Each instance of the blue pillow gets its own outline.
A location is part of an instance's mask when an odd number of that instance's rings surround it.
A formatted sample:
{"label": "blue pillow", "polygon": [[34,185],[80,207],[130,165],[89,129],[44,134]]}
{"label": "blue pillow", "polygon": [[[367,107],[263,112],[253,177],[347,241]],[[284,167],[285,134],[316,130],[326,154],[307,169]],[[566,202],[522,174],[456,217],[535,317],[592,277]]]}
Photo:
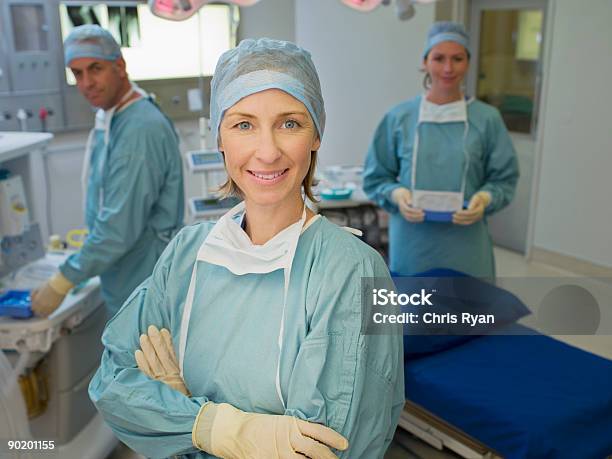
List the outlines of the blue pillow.
{"label": "blue pillow", "polygon": [[530,313],[530,311],[517,296],[488,282],[451,269],[438,268],[408,277],[397,278],[397,274],[393,274],[398,294],[408,285],[410,290],[414,291],[416,285],[436,290],[435,310],[442,314],[467,312],[483,314],[494,314],[495,324],[479,324],[474,327],[451,325],[439,325],[435,327],[421,328],[406,324],[404,331],[404,359],[406,360],[443,351],[462,344],[472,339],[511,324]]}

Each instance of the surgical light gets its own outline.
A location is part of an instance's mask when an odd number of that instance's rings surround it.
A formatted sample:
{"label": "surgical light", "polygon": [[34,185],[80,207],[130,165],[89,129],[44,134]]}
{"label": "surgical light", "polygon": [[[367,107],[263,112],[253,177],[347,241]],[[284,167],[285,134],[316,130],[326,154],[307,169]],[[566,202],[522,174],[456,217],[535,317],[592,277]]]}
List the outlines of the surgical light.
{"label": "surgical light", "polygon": [[415,14],[415,9],[412,0],[396,0],[396,11],[397,17],[401,20],[408,20],[412,18]]}
{"label": "surgical light", "polygon": [[378,7],[382,2],[384,0],[341,0],[344,4],[352,8],[360,11],[367,12],[371,11]]}
{"label": "surgical light", "polygon": [[[211,2],[211,0],[149,0],[148,3],[150,9],[153,14],[161,18],[170,20],[179,21],[187,19],[197,12],[204,5]],[[232,4],[243,7],[251,6],[259,2],[261,0],[223,0],[221,1],[215,1],[215,3],[221,3]]]}
{"label": "surgical light", "polygon": [[[422,5],[435,3],[438,0],[395,0],[396,12],[397,17],[401,20],[410,20],[415,14],[415,5],[422,4]],[[377,8],[380,4],[387,6],[391,3],[391,0],[340,0],[344,5],[363,12],[370,12]]]}

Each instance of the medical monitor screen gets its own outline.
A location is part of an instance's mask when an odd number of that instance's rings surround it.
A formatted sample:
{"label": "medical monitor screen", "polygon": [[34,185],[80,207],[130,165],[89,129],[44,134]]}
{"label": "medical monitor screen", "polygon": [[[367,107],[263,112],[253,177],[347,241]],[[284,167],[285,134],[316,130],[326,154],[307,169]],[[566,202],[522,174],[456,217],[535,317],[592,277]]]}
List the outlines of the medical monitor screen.
{"label": "medical monitor screen", "polygon": [[[158,18],[151,13],[147,5],[141,4],[111,6],[106,4],[80,4],[73,2],[60,3],[60,18],[63,41],[74,27],[85,24],[97,24],[109,30],[119,44],[127,64],[127,69],[131,79],[136,81],[181,78],[212,75],[218,58],[222,53],[236,45],[236,31],[239,17],[238,8],[232,5],[206,5],[194,16],[184,21],[176,22]],[[72,86],[76,83],[71,71],[66,69],[66,82]]]}

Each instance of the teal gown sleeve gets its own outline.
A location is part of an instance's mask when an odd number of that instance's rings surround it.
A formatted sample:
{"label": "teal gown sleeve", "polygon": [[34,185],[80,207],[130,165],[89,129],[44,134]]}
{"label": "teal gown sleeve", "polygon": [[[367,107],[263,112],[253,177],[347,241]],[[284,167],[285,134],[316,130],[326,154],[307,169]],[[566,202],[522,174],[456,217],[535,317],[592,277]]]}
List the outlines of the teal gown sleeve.
{"label": "teal gown sleeve", "polygon": [[366,157],[363,176],[363,186],[365,194],[378,205],[389,212],[394,213],[398,211],[397,207],[391,199],[392,192],[397,188],[402,186],[398,181],[398,177],[400,168],[399,161],[396,151],[398,146],[397,143],[394,117],[388,112],[380,122],[375,132]]}
{"label": "teal gown sleeve", "polygon": [[[334,241],[333,257],[326,261],[326,269],[319,273],[317,296],[317,306],[311,322],[311,329],[299,351],[291,380],[286,414],[326,425],[345,436],[349,442],[349,448],[343,452],[335,452],[340,458],[361,459],[374,459],[383,457],[393,437],[404,402],[403,350],[401,329],[398,333],[379,335],[366,335],[361,332],[363,315],[361,301],[362,290],[361,279],[365,277],[377,277],[391,283],[388,270],[380,256],[371,249],[355,238],[355,243],[348,246],[340,241]],[[348,255],[358,251],[364,256],[360,259]]]}
{"label": "teal gown sleeve", "polygon": [[494,115],[488,118],[485,130],[485,173],[485,182],[479,191],[486,191],[490,193],[492,198],[491,202],[486,209],[486,214],[490,215],[507,206],[513,199],[519,176],[519,167],[516,153],[507,129],[499,112],[494,109]]}
{"label": "teal gown sleeve", "polygon": [[166,170],[164,148],[180,156],[174,133],[167,128],[155,125],[142,129],[152,129],[158,132],[125,132],[113,147],[106,164],[106,171],[103,184],[104,192],[103,202],[95,218],[95,222],[89,229],[89,233],[80,251],[69,257],[60,268],[65,277],[75,284],[105,272],[133,247],[146,229],[152,209],[157,201],[165,179]]}
{"label": "teal gown sleeve", "polygon": [[[193,424],[201,406],[209,400],[205,397],[188,397],[161,382],[150,379],[138,369],[134,356],[134,351],[140,348],[139,335],[145,333],[150,324],[171,329],[173,321],[180,320],[180,315],[173,314],[166,300],[167,283],[173,263],[177,256],[176,247],[182,241],[180,233],[166,248],[155,267],[152,276],[142,283],[132,294],[121,309],[108,324],[102,336],[102,341],[105,348],[100,367],[90,383],[89,394],[96,407],[118,438],[139,453],[151,458],[163,458],[175,455],[202,453],[193,446],[191,435]],[[173,344],[178,356],[177,343]]]}

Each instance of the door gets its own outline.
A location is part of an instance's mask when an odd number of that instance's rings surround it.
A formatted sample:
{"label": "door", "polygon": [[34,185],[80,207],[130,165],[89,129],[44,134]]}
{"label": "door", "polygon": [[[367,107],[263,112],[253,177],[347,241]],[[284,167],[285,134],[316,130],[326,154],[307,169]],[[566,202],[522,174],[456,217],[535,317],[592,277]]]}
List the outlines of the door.
{"label": "door", "polygon": [[498,108],[510,133],[517,153],[521,175],[514,199],[509,206],[489,219],[490,230],[495,244],[525,254],[528,248],[528,233],[533,174],[536,162],[536,153],[540,87],[542,79],[544,30],[546,7],[546,0],[471,0],[470,33],[473,53],[468,81],[468,92],[481,100]]}

